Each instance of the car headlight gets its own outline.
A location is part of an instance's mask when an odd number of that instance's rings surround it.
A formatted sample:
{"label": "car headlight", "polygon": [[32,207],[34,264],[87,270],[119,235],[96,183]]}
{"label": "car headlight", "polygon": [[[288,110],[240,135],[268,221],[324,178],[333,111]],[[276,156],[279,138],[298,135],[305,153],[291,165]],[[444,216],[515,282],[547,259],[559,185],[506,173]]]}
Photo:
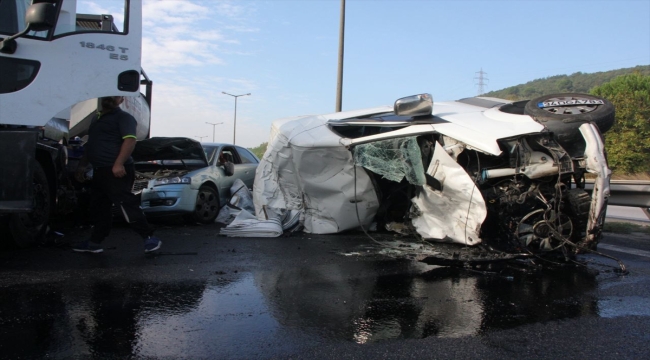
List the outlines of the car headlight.
{"label": "car headlight", "polygon": [[177,184],[191,184],[191,178],[189,177],[165,177],[161,178],[155,179],[153,185],[156,186],[162,185]]}

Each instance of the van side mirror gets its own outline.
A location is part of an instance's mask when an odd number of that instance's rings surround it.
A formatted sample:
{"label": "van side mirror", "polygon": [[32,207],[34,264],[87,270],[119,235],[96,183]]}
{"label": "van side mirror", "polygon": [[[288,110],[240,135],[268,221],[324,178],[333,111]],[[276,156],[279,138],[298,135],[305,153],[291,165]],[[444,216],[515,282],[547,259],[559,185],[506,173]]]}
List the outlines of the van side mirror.
{"label": "van side mirror", "polygon": [[394,111],[396,115],[413,116],[430,116],[432,112],[433,100],[430,94],[425,93],[423,94],[415,95],[407,97],[401,98],[395,101],[394,106]]}

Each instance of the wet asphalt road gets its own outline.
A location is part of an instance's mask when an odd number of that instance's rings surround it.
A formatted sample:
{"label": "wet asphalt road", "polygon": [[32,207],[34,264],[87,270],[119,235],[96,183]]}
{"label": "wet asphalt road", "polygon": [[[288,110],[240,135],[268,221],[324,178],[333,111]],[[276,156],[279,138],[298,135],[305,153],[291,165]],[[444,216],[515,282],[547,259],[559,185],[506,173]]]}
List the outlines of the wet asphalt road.
{"label": "wet asphalt road", "polygon": [[[420,246],[391,242],[392,249],[379,246],[360,233],[322,236],[300,234],[284,238],[218,238],[218,226],[188,226],[160,222],[156,234],[164,240],[160,255],[143,255],[141,240],[127,229],[118,227],[105,244],[106,252],[98,255],[72,253],[68,244],[86,236],[84,230],[71,231],[56,244],[29,249],[0,252],[0,358],[14,359],[45,358],[168,358],[209,359],[428,358],[452,359],[559,358],[630,359],[650,358],[650,240],[647,235],[606,235],[602,251],[622,259],[631,273],[622,277],[614,271],[615,262],[598,256],[580,257],[593,263],[587,267],[536,271],[508,268],[480,272],[426,265],[414,259]],[[380,242],[396,239],[391,235],[377,235]]]}

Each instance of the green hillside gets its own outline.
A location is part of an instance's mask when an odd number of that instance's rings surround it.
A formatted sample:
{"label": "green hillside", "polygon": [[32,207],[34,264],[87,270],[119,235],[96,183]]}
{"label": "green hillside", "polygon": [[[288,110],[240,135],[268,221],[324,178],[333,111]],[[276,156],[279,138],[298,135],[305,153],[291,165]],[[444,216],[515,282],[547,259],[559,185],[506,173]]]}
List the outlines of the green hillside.
{"label": "green hillside", "polygon": [[530,99],[539,96],[556,93],[570,92],[585,93],[589,93],[592,88],[599,86],[619,76],[633,73],[637,73],[641,75],[650,75],[650,65],[632,67],[602,72],[590,73],[585,73],[579,72],[569,75],[558,75],[536,80],[499,90],[486,93],[482,96],[494,97],[511,100],[519,100]]}

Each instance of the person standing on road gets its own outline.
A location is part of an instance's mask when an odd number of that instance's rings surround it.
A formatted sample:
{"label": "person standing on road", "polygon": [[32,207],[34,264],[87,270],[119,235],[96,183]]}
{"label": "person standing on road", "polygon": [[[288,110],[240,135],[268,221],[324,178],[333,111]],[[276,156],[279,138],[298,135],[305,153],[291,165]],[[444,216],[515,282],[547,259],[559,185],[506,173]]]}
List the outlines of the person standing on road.
{"label": "person standing on road", "polygon": [[91,121],[88,132],[88,140],[85,146],[84,155],[77,169],[76,176],[79,181],[83,182],[83,178],[88,162],[93,166],[93,177],[91,187],[90,216],[93,226],[90,238],[73,246],[74,251],[79,252],[102,253],[101,243],[109,235],[112,225],[112,209],[113,203],[119,209],[127,222],[144,240],[144,248],[145,254],[159,249],[162,243],[157,237],[153,236],[153,230],[149,224],[140,206],[140,198],[131,192],[135,177],[135,171],[131,155],[135,147],[137,122],[133,116],[118,107],[125,100],[121,95],[101,98],[102,111],[97,113]]}

